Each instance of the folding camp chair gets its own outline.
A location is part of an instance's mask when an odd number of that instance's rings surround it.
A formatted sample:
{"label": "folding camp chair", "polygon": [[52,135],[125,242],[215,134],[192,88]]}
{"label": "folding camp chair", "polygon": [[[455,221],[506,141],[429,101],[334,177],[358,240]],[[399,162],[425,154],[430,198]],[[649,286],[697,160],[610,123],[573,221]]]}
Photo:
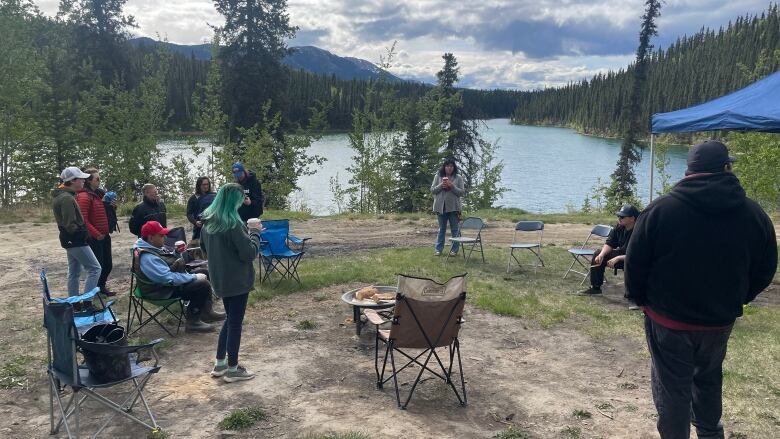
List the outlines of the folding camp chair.
{"label": "folding camp chair", "polygon": [[[612,232],[612,227],[607,225],[595,225],[592,229],[582,246],[568,249],[574,260],[564,275],[564,280],[570,272],[574,272],[583,276],[583,278],[580,285],[584,284],[585,280],[590,276],[590,267],[593,256],[598,250],[587,247],[592,237],[597,236],[605,239]],[[573,268],[576,263],[585,271],[579,271]]]}
{"label": "folding camp chair", "polygon": [[[523,265],[514,254],[515,249],[521,250],[525,249],[530,251],[535,257],[534,264],[524,264],[534,267],[535,273],[539,265],[545,266],[541,253],[542,241],[542,236],[544,227],[544,223],[540,221],[521,221],[516,224],[508,260],[507,273],[510,273],[511,263],[513,259],[519,267]],[[517,242],[517,238],[518,232],[525,233],[533,233],[538,236],[538,242],[533,242],[527,243]]]}
{"label": "folding camp chair", "polygon": [[[50,394],[50,433],[55,435],[63,424],[69,438],[80,436],[81,410],[87,400],[92,400],[107,408],[111,409],[111,413],[92,437],[96,436],[105,429],[114,418],[118,414],[149,429],[158,429],[157,423],[142,392],[153,373],[159,372],[158,359],[154,346],[163,340],[156,340],[144,345],[128,346],[106,345],[86,342],[81,340],[75,325],[72,303],[52,302],[44,299],[44,324],[47,330],[48,352],[48,366],[47,371]],[[131,366],[128,377],[109,382],[103,382],[91,373],[86,366],[78,364],[77,348],[83,352],[117,356],[127,355]],[[114,391],[109,395],[98,393],[98,389],[107,389],[127,382],[132,385],[130,392],[121,400],[114,401],[107,397],[117,395]],[[130,412],[140,399],[151,422],[144,421]],[[141,357],[138,353],[143,350],[150,350],[155,363],[150,366],[142,366],[137,359]],[[90,406],[88,420],[95,419],[95,410]],[[71,396],[65,404],[69,387]],[[55,401],[59,412],[55,415]]]}
{"label": "folding camp chair", "polygon": [[[451,250],[455,242],[460,243],[461,249],[466,264],[470,258],[472,252],[475,251],[477,244],[479,247],[478,252],[480,252],[483,264],[485,261],[481,238],[481,232],[486,225],[482,219],[477,217],[469,217],[464,219],[459,228],[459,236],[450,238]],[[446,260],[448,260],[452,255],[452,251],[450,251]],[[469,250],[468,255],[466,255],[466,246],[469,246]],[[467,232],[467,236],[462,236],[465,229]]]}
{"label": "folding camp chair", "polygon": [[[163,248],[171,252],[175,252],[175,242],[180,241],[187,243],[185,228],[181,227],[178,227],[170,229],[164,240]],[[199,246],[190,247],[188,244],[186,251],[182,255],[183,259],[189,267],[195,268],[199,266],[206,265],[207,263],[202,257]]]}
{"label": "folding camp chair", "polygon": [[[142,282],[136,275],[137,249],[131,249],[131,275],[129,299],[127,326],[128,335],[132,335],[139,331],[150,322],[154,322],[172,337],[178,335],[184,319],[185,300],[179,297],[167,299],[152,299],[144,297],[138,284]],[[175,334],[168,329],[162,320],[164,317],[172,317],[176,324]],[[134,321],[138,327],[133,329]]]}
{"label": "folding camp chair", "polygon": [[[427,371],[444,381],[452,389],[461,405],[466,406],[467,400],[458,335],[461,324],[466,295],[466,273],[452,278],[443,284],[430,279],[399,275],[395,307],[389,330],[380,329],[380,325],[387,322],[374,310],[367,308],[364,312],[370,322],[376,325],[375,350],[376,385],[379,390],[392,378],[398,406],[401,410],[406,408],[422,376],[423,372]],[[398,381],[398,374],[408,367],[418,365],[419,371],[402,406]],[[460,376],[461,392],[452,384],[454,357],[457,356],[458,370]],[[398,369],[394,357],[395,351],[410,360]],[[436,349],[445,347],[449,352],[449,363],[445,365]],[[379,341],[385,344],[385,351],[380,372],[379,366]],[[384,377],[389,356],[392,370],[390,376]],[[420,349],[421,353],[410,353],[410,349]]]}
{"label": "folding camp chair", "polygon": [[[118,321],[112,309],[113,301],[104,302],[99,292],[100,288],[97,287],[81,295],[64,298],[53,298],[50,291],[45,268],[42,268],[39,275],[42,286],[42,291],[43,297],[47,302],[62,303],[68,303],[80,307],[79,311],[74,311],[74,323],[79,333],[82,334],[95,324],[104,323],[117,323]],[[99,305],[95,306],[95,298],[97,298]]]}
{"label": "folding camp chair", "polygon": [[[280,276],[277,281],[277,285],[284,279],[293,279],[300,285],[300,279],[297,273],[297,268],[303,255],[305,244],[310,238],[299,238],[289,233],[289,220],[284,219],[280,220],[264,220],[262,223],[260,259],[262,277],[261,282],[269,280],[272,273],[277,272]],[[290,245],[296,246],[298,250],[291,250]]]}

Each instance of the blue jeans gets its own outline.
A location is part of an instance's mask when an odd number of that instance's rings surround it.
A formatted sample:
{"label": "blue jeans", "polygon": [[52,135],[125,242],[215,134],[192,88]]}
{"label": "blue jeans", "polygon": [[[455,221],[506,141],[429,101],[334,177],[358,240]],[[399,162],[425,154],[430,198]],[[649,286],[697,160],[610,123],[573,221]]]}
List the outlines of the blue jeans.
{"label": "blue jeans", "polygon": [[226,315],[224,323],[219,335],[216,357],[219,360],[224,359],[227,353],[228,366],[234,366],[238,365],[238,354],[240,346],[243,319],[247,305],[249,293],[236,296],[224,297],[222,299]]}
{"label": "blue jeans", "polygon": [[[89,291],[97,287],[101,272],[101,266],[90,247],[86,246],[67,248],[66,251],[68,262],[68,276],[67,287],[69,296],[76,296]],[[79,290],[79,280],[82,269],[83,267],[87,274],[84,291]]]}
{"label": "blue jeans", "polygon": [[[439,230],[435,247],[435,251],[439,252],[443,251],[445,235],[446,235],[447,223],[449,223],[452,235],[452,237],[459,237],[459,232],[458,213],[454,211],[452,212],[447,212],[443,214],[437,214],[438,220]],[[459,242],[454,242],[451,251],[454,252],[458,252],[459,246]]]}

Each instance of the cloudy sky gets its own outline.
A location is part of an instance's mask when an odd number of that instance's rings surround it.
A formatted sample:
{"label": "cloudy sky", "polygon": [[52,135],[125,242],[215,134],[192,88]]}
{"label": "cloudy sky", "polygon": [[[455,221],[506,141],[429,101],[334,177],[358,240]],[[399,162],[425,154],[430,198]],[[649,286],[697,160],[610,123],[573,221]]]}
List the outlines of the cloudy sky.
{"label": "cloudy sky", "polygon": [[[430,82],[441,67],[441,54],[453,51],[461,68],[461,85],[465,87],[531,89],[564,84],[569,81],[587,78],[600,71],[615,70],[632,62],[645,0],[288,0],[291,22],[300,28],[291,45],[314,45],[342,56],[353,56],[376,63],[387,47],[397,40],[396,56],[391,71],[396,75]],[[139,27],[133,31],[136,35],[154,37],[160,35],[175,43],[192,44],[207,42],[212,34],[209,24],[220,25],[221,19],[210,0],[127,0],[126,13],[135,16]],[[717,29],[740,15],[759,14],[767,8],[770,0],[665,0],[658,23],[659,37],[654,40],[656,47],[666,47],[679,36],[696,33],[703,26]],[[36,0],[42,11],[49,14],[56,13],[58,0]]]}

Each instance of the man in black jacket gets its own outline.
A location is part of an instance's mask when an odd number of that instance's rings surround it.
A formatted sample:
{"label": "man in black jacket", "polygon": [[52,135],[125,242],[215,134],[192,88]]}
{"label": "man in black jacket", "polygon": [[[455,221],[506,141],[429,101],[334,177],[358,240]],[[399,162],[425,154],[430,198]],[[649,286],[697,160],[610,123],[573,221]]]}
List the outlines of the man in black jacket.
{"label": "man in black jacket", "polygon": [[129,220],[129,228],[130,232],[141,238],[141,229],[144,224],[149,221],[158,221],[163,227],[167,227],[167,213],[165,205],[159,198],[156,187],[152,184],[147,183],[142,187],[143,200],[135,206]]}
{"label": "man in black jacket", "polygon": [[777,244],[773,223],[758,204],[748,198],[732,170],[733,157],[729,157],[727,147],[718,141],[707,141],[689,150],[687,175],[668,194],[651,203],[639,217],[628,247],[626,262],[626,295],[644,309],[646,338],[651,357],[651,377],[653,397],[658,413],[657,427],[662,438],[688,438],[692,421],[699,438],[724,438],[723,426],[720,422],[722,410],[722,365],[733,323],[743,313],[743,308],[771,283],[777,266]]}
{"label": "man in black jacket", "polygon": [[615,269],[623,269],[627,246],[631,236],[636,220],[639,215],[639,211],[632,205],[626,204],[616,213],[618,220],[618,225],[613,228],[606,240],[600,252],[594,254],[590,268],[590,275],[591,287],[578,293],[581,295],[592,295],[601,294],[601,286],[604,281],[604,274],[607,267]]}
{"label": "man in black jacket", "polygon": [[232,167],[232,172],[237,183],[241,184],[244,190],[245,198],[243,205],[240,206],[238,211],[239,215],[244,222],[251,218],[259,218],[263,213],[263,196],[261,186],[257,178],[255,173],[246,170],[242,163],[235,163]]}

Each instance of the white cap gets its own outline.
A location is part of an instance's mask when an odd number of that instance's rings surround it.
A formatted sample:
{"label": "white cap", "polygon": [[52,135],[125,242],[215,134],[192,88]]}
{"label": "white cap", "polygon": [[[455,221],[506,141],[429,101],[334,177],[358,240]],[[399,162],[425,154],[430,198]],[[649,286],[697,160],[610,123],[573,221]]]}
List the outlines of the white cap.
{"label": "white cap", "polygon": [[90,177],[90,175],[83,172],[77,167],[68,167],[63,170],[60,176],[60,178],[63,182],[67,182],[79,178],[85,179]]}

